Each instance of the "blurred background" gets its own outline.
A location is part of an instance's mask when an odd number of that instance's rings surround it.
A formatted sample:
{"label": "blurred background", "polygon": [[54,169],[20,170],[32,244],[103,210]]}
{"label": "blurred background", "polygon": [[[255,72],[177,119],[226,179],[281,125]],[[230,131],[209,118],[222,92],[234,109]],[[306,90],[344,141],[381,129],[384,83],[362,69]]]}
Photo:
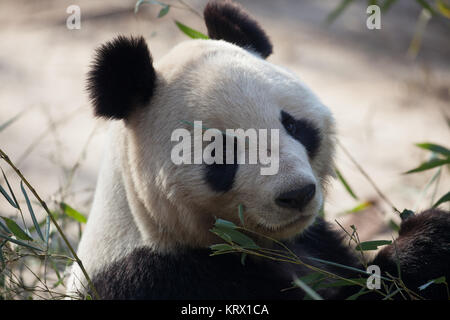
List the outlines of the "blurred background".
{"label": "blurred background", "polygon": [[[358,164],[396,208],[422,209],[450,190],[448,171],[431,189],[423,190],[436,171],[429,171],[407,175],[402,174],[428,160],[431,154],[413,144],[430,141],[450,148],[450,20],[445,15],[445,6],[425,23],[428,14],[419,1],[397,0],[381,15],[381,30],[369,30],[366,26],[368,1],[262,0],[238,0],[261,24],[273,41],[274,53],[268,60],[294,71],[335,114],[340,142]],[[204,22],[195,12],[202,12],[207,0],[162,1],[172,5],[168,13],[158,19],[162,5],[144,3],[135,14],[136,0],[83,1],[49,0],[32,1],[22,0],[1,0],[0,6],[0,147],[12,160],[45,201],[56,208],[63,201],[81,213],[88,215],[99,168],[107,124],[93,118],[85,87],[85,80],[95,47],[119,34],[144,36],[156,61],[176,44],[189,38],[175,26],[174,19],[206,34]],[[325,211],[328,218],[340,217],[345,225],[359,224],[365,239],[384,232],[390,235],[386,222],[392,220],[398,223],[399,219],[342,149],[338,147],[337,166],[358,199],[353,198],[338,179],[330,185]],[[66,27],[67,9],[71,4],[81,7],[81,30],[70,30]],[[0,163],[6,175],[19,193],[18,181],[8,166]],[[6,201],[0,199],[0,216],[15,215]],[[364,203],[369,208],[353,214],[343,214]],[[36,216],[45,217],[44,212],[36,207]],[[439,2],[428,1],[436,9]],[[77,239],[74,235],[71,240],[76,247]]]}

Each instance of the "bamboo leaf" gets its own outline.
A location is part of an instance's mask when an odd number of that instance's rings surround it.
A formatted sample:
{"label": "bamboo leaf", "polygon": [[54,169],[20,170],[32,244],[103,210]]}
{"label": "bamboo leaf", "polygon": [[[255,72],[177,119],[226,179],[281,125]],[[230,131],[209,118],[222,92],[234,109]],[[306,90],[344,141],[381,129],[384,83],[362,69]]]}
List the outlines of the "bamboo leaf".
{"label": "bamboo leaf", "polygon": [[450,201],[450,192],[447,193],[438,200],[433,206],[434,207],[436,207],[443,203]]}
{"label": "bamboo leaf", "polygon": [[12,199],[16,205],[16,209],[17,207],[20,211],[20,206],[11,187],[11,185],[10,185],[8,180],[2,168],[0,168],[2,172],[4,178],[10,192],[12,197]]}
{"label": "bamboo leaf", "polygon": [[22,192],[24,195],[27,205],[29,212],[36,230],[40,238],[44,241],[44,238],[41,231],[35,215],[29,199],[29,198],[23,185],[23,183],[21,180],[20,184]]}
{"label": "bamboo leaf", "polygon": [[[360,269],[348,266],[322,259],[309,256],[302,256],[304,257],[311,260],[320,262],[326,264],[349,270],[357,272],[362,274],[371,276],[372,274]],[[380,276],[380,278],[387,281],[391,281],[390,279],[383,276]]]}
{"label": "bamboo leaf", "polygon": [[303,281],[296,277],[294,279],[294,284],[300,288],[310,297],[315,300],[323,300],[323,298]]}
{"label": "bamboo leaf", "polygon": [[362,251],[377,250],[379,246],[389,245],[393,242],[389,240],[373,240],[375,241],[371,241],[361,242],[360,245],[355,250]]}
{"label": "bamboo leaf", "polygon": [[3,188],[0,184],[0,192],[11,205],[12,206],[17,209],[19,208],[17,206],[8,194]]}
{"label": "bamboo leaf", "polygon": [[4,220],[8,228],[17,238],[22,240],[33,241],[33,239],[21,229],[19,225],[17,225],[17,223],[11,219],[6,217],[0,217],[1,218]]}
{"label": "bamboo leaf", "polygon": [[347,191],[350,195],[352,197],[356,200],[360,200],[359,199],[353,191],[349,184],[348,184],[346,180],[343,176],[338,168],[335,168],[335,172],[336,172],[338,178],[341,182]]}
{"label": "bamboo leaf", "polygon": [[420,286],[417,288],[421,291],[425,289],[432,284],[445,284],[446,282],[446,277],[444,276],[437,278],[430,281],[421,286]]}
{"label": "bamboo leaf", "polygon": [[242,247],[248,249],[256,249],[260,248],[253,240],[244,234],[235,229],[215,227],[215,228],[211,229],[210,231],[214,233],[223,239],[230,242],[230,241],[236,243]]}
{"label": "bamboo leaf", "polygon": [[158,15],[158,18],[162,18],[163,16],[167,15],[170,9],[170,5],[167,5],[163,7],[160,11]]}
{"label": "bamboo leaf", "polygon": [[420,148],[431,151],[437,153],[441,154],[447,157],[450,157],[450,150],[442,146],[436,144],[430,143],[419,143],[415,145],[418,146]]}
{"label": "bamboo leaf", "polygon": [[40,251],[44,251],[43,250],[39,248],[28,244],[19,240],[17,240],[8,236],[1,234],[0,233],[0,238],[2,238],[11,242],[19,245],[22,246],[32,249]]}
{"label": "bamboo leaf", "polygon": [[368,201],[366,201],[364,202],[359,204],[353,208],[345,212],[344,213],[344,214],[348,214],[355,213],[362,211],[372,206],[372,202]]}
{"label": "bamboo leaf", "polygon": [[435,158],[431,160],[421,164],[420,166],[414,169],[408,171],[404,174],[407,174],[424,171],[427,170],[440,166],[447,165],[445,164],[450,164],[450,158],[446,159]]}
{"label": "bamboo leaf", "polygon": [[61,208],[64,213],[68,216],[77,221],[81,223],[86,223],[87,221],[87,220],[86,216],[71,207],[67,204],[63,202],[60,205]]}
{"label": "bamboo leaf", "polygon": [[209,37],[202,33],[187,26],[183,24],[178,21],[175,21],[175,23],[180,30],[185,34],[191,38],[194,39],[209,39]]}
{"label": "bamboo leaf", "polygon": [[219,228],[225,228],[236,229],[237,227],[233,222],[225,220],[218,218],[216,220],[214,225]]}

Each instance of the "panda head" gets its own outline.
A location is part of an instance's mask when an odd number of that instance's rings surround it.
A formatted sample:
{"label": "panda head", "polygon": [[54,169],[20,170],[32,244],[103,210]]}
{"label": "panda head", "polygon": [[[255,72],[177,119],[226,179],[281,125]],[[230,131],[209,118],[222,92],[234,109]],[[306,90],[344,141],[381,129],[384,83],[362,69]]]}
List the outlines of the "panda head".
{"label": "panda head", "polygon": [[[229,1],[209,2],[205,9],[204,14],[210,40],[190,40],[179,44],[157,63],[153,63],[144,38],[119,37],[99,48],[88,79],[88,88],[96,116],[120,121],[127,145],[120,150],[125,154],[124,173],[128,178],[127,192],[133,194],[142,210],[134,214],[145,220],[138,223],[141,232],[154,239],[154,233],[159,233],[166,241],[194,245],[208,245],[214,241],[209,230],[216,216],[239,224],[238,205],[244,207],[244,222],[247,227],[265,235],[279,239],[292,238],[310,224],[321,208],[326,181],[333,172],[334,126],[330,112],[295,75],[264,60],[272,53],[272,45],[258,23],[237,5]],[[190,124],[201,120],[204,127],[217,129],[224,132],[228,129],[279,129],[278,147],[279,153],[278,172],[273,175],[261,175],[261,164],[176,164],[171,161],[171,153],[176,143],[171,139],[174,131],[181,128],[193,133],[195,128]],[[132,204],[132,212],[139,206]]]}

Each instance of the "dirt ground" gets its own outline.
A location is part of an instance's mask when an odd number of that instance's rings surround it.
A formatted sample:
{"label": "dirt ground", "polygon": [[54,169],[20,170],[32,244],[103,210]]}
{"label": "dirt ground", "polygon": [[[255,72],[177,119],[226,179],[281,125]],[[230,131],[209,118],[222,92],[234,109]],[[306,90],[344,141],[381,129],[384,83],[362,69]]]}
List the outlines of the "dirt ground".
{"label": "dirt ground", "polygon": [[[397,208],[425,208],[430,201],[417,202],[420,190],[431,177],[431,173],[401,175],[428,158],[428,154],[412,144],[427,141],[450,146],[450,133],[443,114],[450,115],[450,20],[433,19],[427,28],[420,53],[415,60],[407,59],[406,54],[420,10],[415,1],[399,0],[390,12],[382,15],[382,30],[366,29],[365,1],[357,1],[329,27],[324,24],[326,16],[336,5],[338,1],[290,0],[239,1],[259,20],[273,41],[274,53],[268,60],[292,70],[309,85],[333,112],[337,121],[339,139]],[[133,11],[135,0],[84,1],[48,0],[35,1],[17,0],[1,0],[0,6],[0,125],[19,113],[24,112],[18,120],[0,133],[0,146],[20,168],[44,199],[59,199],[62,187],[72,192],[65,195],[65,201],[88,213],[100,162],[106,124],[93,118],[85,89],[85,76],[95,48],[118,34],[141,34],[145,36],[155,60],[161,57],[173,46],[186,38],[175,26],[174,19],[204,32],[205,28],[201,19],[190,11],[172,8],[168,15],[160,19],[156,17],[160,8],[155,5],[144,5],[136,16]],[[378,200],[381,210],[390,213],[389,209],[379,198],[373,188],[340,149],[336,163],[361,200]],[[331,217],[356,205],[339,182],[335,181],[330,187],[326,210]],[[344,218],[344,224],[366,221],[375,221],[365,225],[365,237],[384,231],[377,222],[391,217],[373,210],[359,217]],[[73,3],[81,7],[81,30],[66,29],[67,7]],[[187,1],[200,12],[207,0]],[[450,189],[448,179],[441,181],[438,196]],[[76,170],[69,188],[67,180],[74,165]],[[0,200],[0,214],[8,214],[7,207]]]}

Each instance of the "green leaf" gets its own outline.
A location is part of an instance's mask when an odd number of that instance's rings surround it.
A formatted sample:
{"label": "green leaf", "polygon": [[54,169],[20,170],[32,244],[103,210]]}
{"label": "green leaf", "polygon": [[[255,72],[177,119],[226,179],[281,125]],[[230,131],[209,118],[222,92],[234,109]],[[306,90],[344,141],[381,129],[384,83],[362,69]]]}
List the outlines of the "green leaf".
{"label": "green leaf", "polygon": [[350,195],[352,197],[356,200],[359,200],[357,196],[355,194],[350,186],[347,182],[345,178],[343,176],[338,168],[335,168],[335,172],[336,172],[338,178],[341,182],[347,191]]}
{"label": "green leaf", "polygon": [[450,150],[442,146],[436,144],[430,143],[420,143],[415,145],[418,146],[420,148],[431,151],[437,153],[441,154],[447,157],[450,157]]}
{"label": "green leaf", "polygon": [[309,286],[304,282],[298,278],[296,276],[294,279],[294,284],[300,288],[310,297],[314,300],[323,300],[323,298]]}
{"label": "green leaf", "polygon": [[230,241],[236,243],[242,247],[248,249],[258,249],[260,248],[251,238],[235,229],[217,227],[210,230],[214,233],[216,234],[223,239],[227,241]]}
{"label": "green leaf", "polygon": [[405,174],[407,174],[424,171],[427,170],[440,166],[447,165],[445,164],[450,164],[450,158],[446,159],[435,158],[421,164],[420,166],[416,168],[406,172]]}
{"label": "green leaf", "polygon": [[67,203],[62,202],[60,205],[61,208],[64,213],[68,216],[77,221],[81,223],[86,223],[87,221],[87,220],[86,216],[82,214],[73,208],[66,204]]}
{"label": "green leaf", "polygon": [[372,206],[372,203],[368,201],[366,201],[345,212],[345,214],[356,213],[366,209]]}
{"label": "green leaf", "polygon": [[17,209],[18,208],[17,206],[8,194],[3,188],[0,184],[0,192],[11,205],[12,206]]}
{"label": "green leaf", "polygon": [[420,286],[417,288],[421,291],[425,289],[432,284],[446,284],[446,277],[444,276],[437,278],[430,281],[421,286]]}
{"label": "green leaf", "polygon": [[6,217],[1,217],[5,222],[8,228],[16,237],[17,238],[22,240],[33,241],[33,239],[21,229],[17,223],[11,219]]}
{"label": "green leaf", "polygon": [[178,21],[175,21],[175,23],[180,30],[185,34],[191,38],[194,39],[209,39],[209,37],[202,33],[187,26],[183,24]]}
{"label": "green leaf", "polygon": [[450,192],[447,193],[438,200],[433,206],[433,208],[438,206],[443,203],[450,201]]}
{"label": "green leaf", "polygon": [[10,185],[8,180],[2,168],[0,168],[2,172],[4,178],[10,192],[12,197],[12,199],[14,202],[16,206],[16,208],[20,209],[20,206]]}
{"label": "green leaf", "polygon": [[2,238],[11,242],[22,246],[25,247],[36,250],[40,251],[44,251],[43,250],[39,248],[28,244],[19,240],[17,240],[13,238],[9,237],[5,235],[0,234],[0,238]]}
{"label": "green leaf", "polygon": [[158,18],[162,18],[163,16],[167,15],[170,9],[170,5],[167,5],[161,9],[158,15]]}
{"label": "green leaf", "polygon": [[219,228],[225,228],[236,229],[237,227],[233,222],[225,220],[218,218],[216,220],[214,225]]}
{"label": "green leaf", "polygon": [[377,250],[379,246],[382,246],[392,244],[392,241],[390,240],[373,240],[375,241],[371,241],[361,242],[357,248],[355,250],[362,251]]}
{"label": "green leaf", "polygon": [[36,230],[40,238],[44,241],[44,237],[43,236],[36,218],[32,207],[28,196],[25,189],[23,185],[23,183],[21,180],[20,184],[22,192],[24,195],[27,205],[29,212]]}

